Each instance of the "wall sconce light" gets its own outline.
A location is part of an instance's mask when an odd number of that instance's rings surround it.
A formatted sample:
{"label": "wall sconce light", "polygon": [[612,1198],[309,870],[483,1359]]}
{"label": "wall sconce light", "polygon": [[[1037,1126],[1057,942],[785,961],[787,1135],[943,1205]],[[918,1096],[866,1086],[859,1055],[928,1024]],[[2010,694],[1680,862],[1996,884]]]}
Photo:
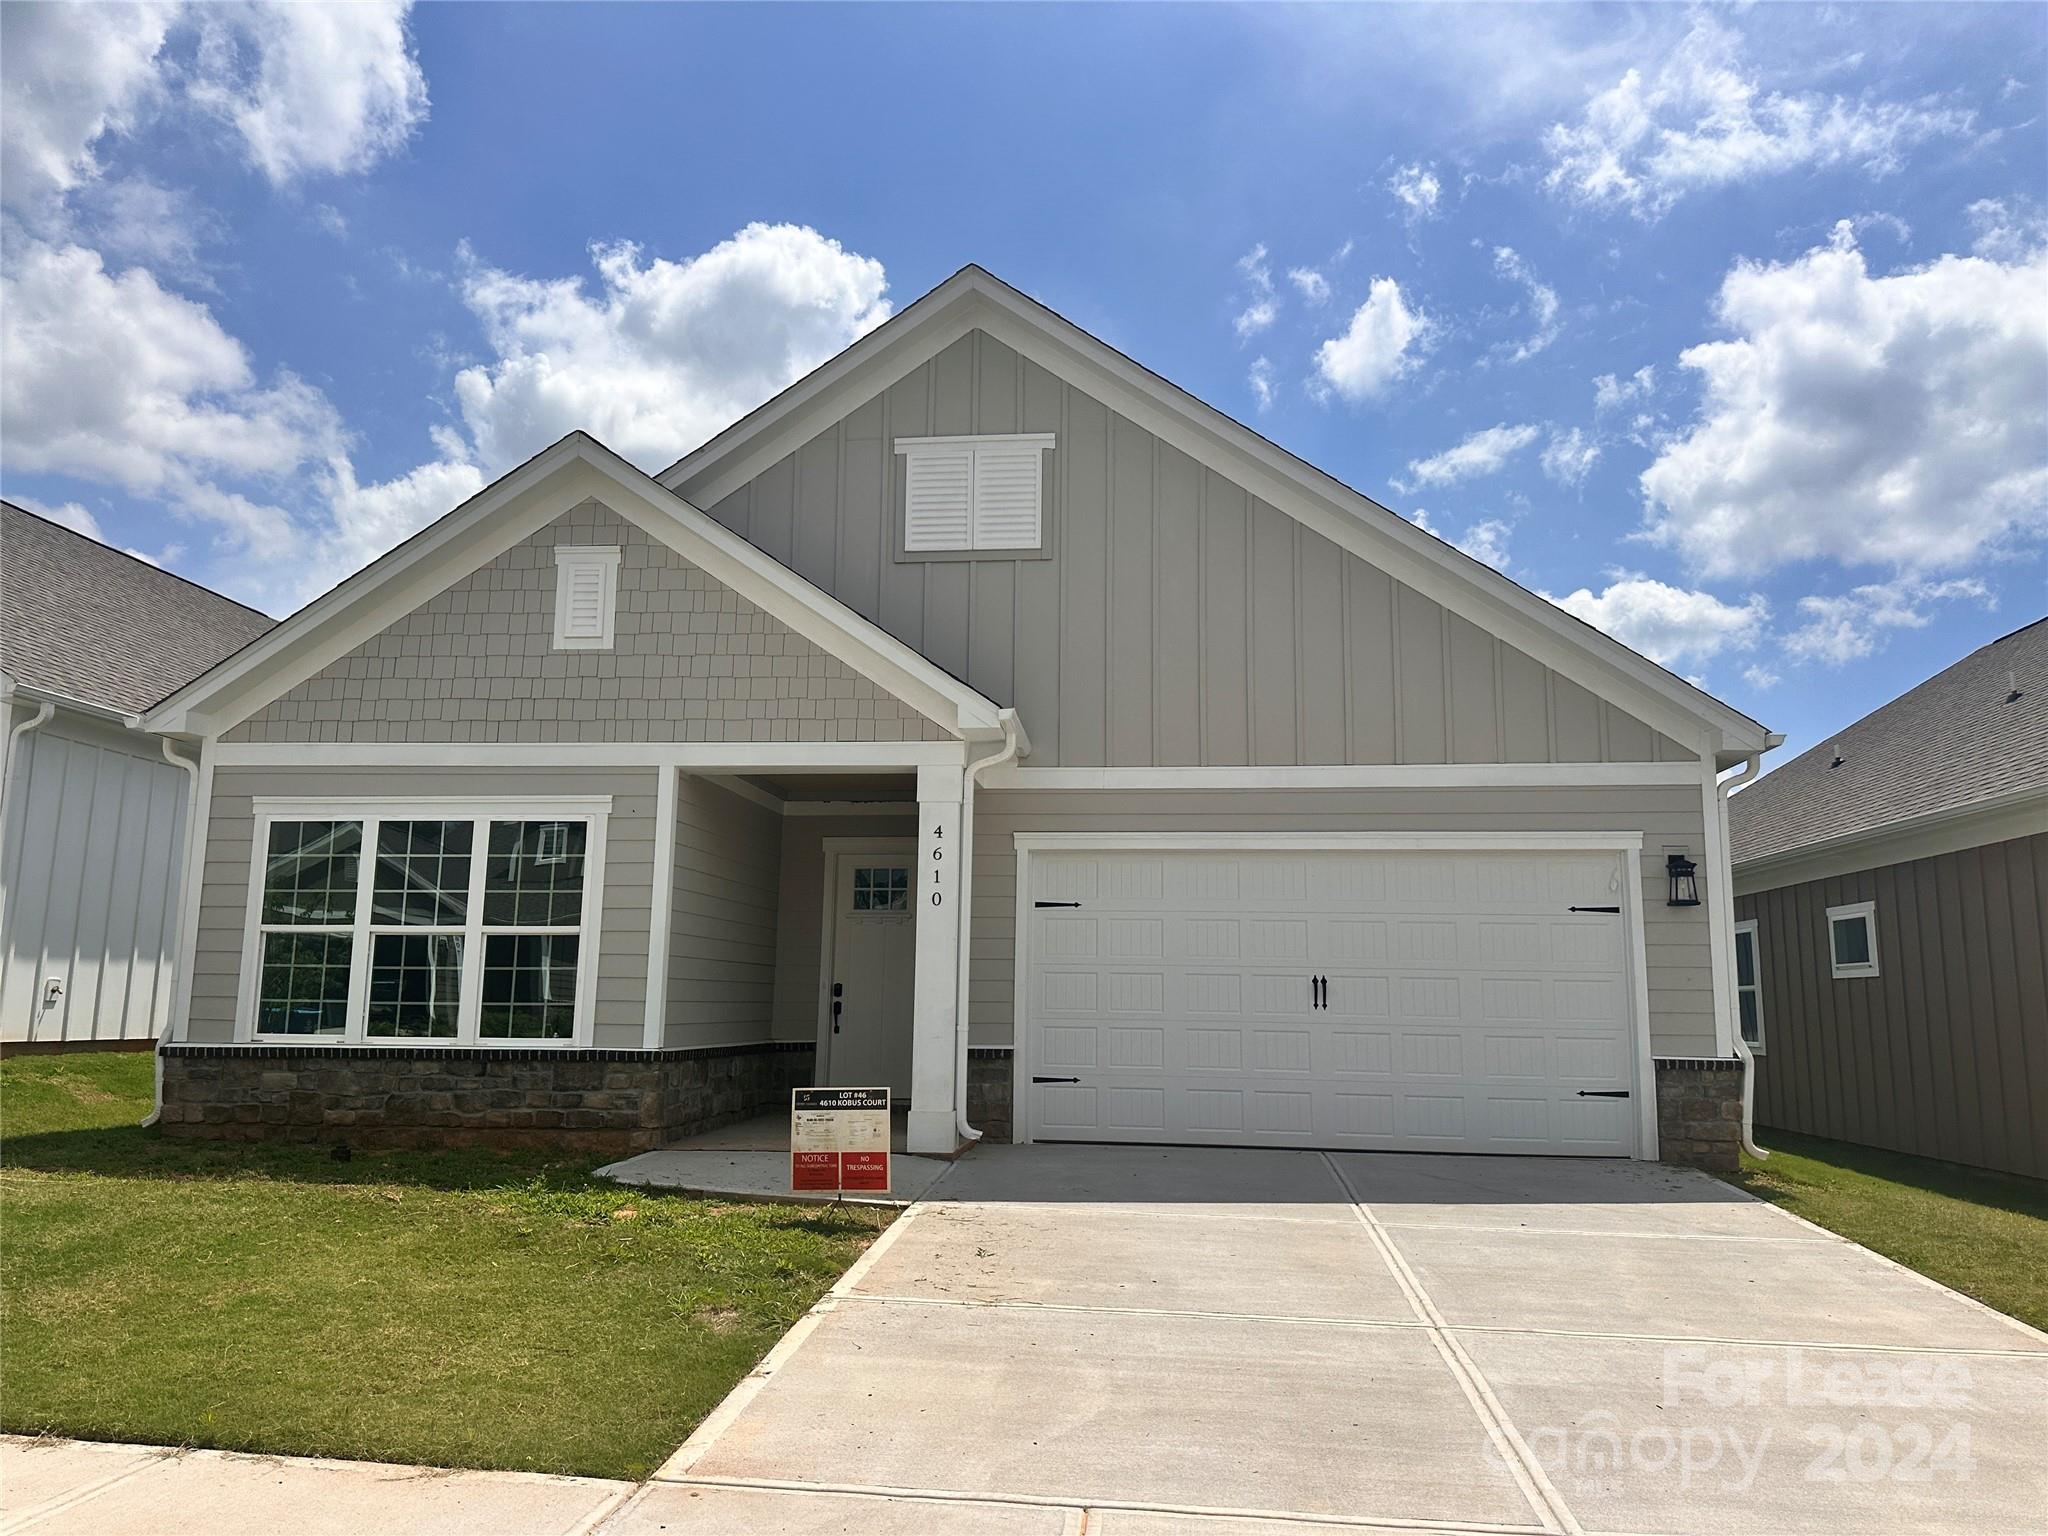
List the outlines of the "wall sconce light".
{"label": "wall sconce light", "polygon": [[1667,904],[1673,907],[1690,907],[1700,905],[1697,877],[1697,865],[1681,854],[1672,854],[1667,857],[1667,871],[1669,879],[1669,896]]}

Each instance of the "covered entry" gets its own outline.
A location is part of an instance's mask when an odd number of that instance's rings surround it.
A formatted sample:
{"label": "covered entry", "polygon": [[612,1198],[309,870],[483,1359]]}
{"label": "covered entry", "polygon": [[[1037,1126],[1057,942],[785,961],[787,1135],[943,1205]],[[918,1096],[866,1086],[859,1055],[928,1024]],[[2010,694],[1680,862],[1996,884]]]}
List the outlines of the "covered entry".
{"label": "covered entry", "polygon": [[1018,1087],[1030,1139],[1623,1156],[1646,1155],[1647,1055],[1641,976],[1637,840],[1625,833],[1539,844],[1528,838],[1162,837],[1020,835],[1020,1007],[1025,1065]]}

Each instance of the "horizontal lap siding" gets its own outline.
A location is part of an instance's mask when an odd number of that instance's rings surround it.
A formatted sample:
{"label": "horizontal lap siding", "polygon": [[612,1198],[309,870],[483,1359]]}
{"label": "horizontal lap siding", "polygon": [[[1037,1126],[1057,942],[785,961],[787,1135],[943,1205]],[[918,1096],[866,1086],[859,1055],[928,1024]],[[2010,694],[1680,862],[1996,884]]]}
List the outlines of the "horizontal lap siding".
{"label": "horizontal lap siding", "polygon": [[[1765,1047],[1758,1064],[1756,1118],[1761,1125],[2041,1177],[2048,1176],[2048,833],[1738,897],[1737,919],[1756,921]],[[1864,901],[1876,903],[1878,977],[1832,978],[1826,909]]]}
{"label": "horizontal lap siding", "polygon": [[1660,1057],[1711,1057],[1716,1052],[1707,909],[1665,906],[1664,846],[1685,847],[1698,859],[1702,846],[1702,797],[1699,789],[1605,788],[1556,790],[1246,791],[1227,793],[1160,792],[982,791],[976,801],[970,1001],[973,1043],[992,1046],[1013,1044],[1016,919],[1014,834],[1021,832],[1553,832],[1640,831],[1645,839],[1642,856],[1652,1049]]}
{"label": "horizontal lap siding", "polygon": [[342,771],[323,769],[219,770],[215,775],[201,890],[188,1039],[198,1043],[233,1040],[253,849],[253,799],[261,795],[324,798],[435,798],[610,795],[593,1046],[635,1048],[643,1044],[652,887],[656,780],[652,771],[568,771],[405,769]]}
{"label": "horizontal lap siding", "polygon": [[684,774],[679,784],[665,1044],[674,1047],[752,1042],[771,1038],[776,966],[782,820],[775,812],[702,779]]}

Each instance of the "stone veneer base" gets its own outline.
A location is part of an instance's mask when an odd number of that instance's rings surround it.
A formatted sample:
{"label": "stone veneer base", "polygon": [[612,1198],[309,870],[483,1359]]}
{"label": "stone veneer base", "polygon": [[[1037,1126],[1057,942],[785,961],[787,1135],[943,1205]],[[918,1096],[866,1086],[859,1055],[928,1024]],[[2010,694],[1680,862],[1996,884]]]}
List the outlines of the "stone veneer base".
{"label": "stone veneer base", "polygon": [[1732,1059],[1656,1059],[1655,1064],[1660,1160],[1717,1173],[1735,1173],[1740,1167],[1742,1062]]}
{"label": "stone veneer base", "polygon": [[992,1144],[1009,1144],[1015,1140],[1013,1118],[1013,1051],[1009,1048],[971,1048],[969,1052],[967,1092],[967,1121],[982,1132],[981,1141]]}
{"label": "stone veneer base", "polygon": [[162,1133],[197,1139],[345,1142],[366,1147],[558,1147],[608,1156],[642,1151],[787,1106],[789,1089],[811,1082],[815,1049],[808,1041],[761,1043],[669,1050],[233,1045],[164,1045]]}

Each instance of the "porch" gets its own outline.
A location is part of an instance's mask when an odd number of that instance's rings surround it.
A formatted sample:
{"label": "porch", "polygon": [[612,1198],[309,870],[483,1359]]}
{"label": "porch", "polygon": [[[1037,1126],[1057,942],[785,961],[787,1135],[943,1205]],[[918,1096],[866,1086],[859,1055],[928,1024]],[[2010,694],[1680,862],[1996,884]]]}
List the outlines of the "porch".
{"label": "porch", "polygon": [[[628,1184],[694,1195],[802,1202],[831,1202],[835,1195],[790,1193],[789,1116],[786,1109],[768,1112],[721,1129],[684,1138],[670,1145],[596,1169],[597,1176]],[[908,1107],[898,1107],[891,1115],[891,1188],[886,1196],[854,1195],[845,1197],[846,1203],[901,1206],[924,1196],[952,1164],[946,1157],[907,1155]]]}

